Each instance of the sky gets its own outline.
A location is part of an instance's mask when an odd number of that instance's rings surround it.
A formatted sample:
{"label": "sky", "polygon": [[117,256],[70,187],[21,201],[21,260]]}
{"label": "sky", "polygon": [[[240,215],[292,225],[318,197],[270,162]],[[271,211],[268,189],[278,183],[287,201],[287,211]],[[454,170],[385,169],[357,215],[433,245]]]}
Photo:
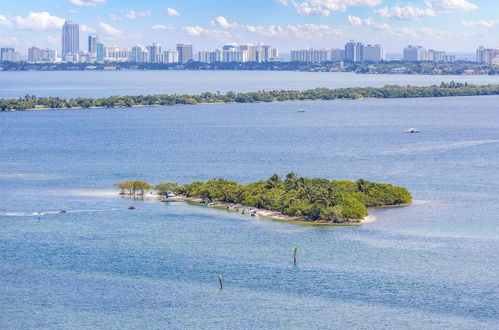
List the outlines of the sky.
{"label": "sky", "polygon": [[342,48],[347,41],[353,40],[369,44],[382,44],[387,52],[400,53],[405,45],[414,44],[451,53],[473,53],[478,46],[499,47],[499,0],[266,0],[139,0],[0,0],[0,46],[12,46],[24,53],[31,46],[61,50],[61,28],[66,19],[80,24],[80,40],[83,50],[88,34],[97,34],[103,43],[128,48],[138,44],[145,45],[155,42],[160,43],[164,49],[174,49],[177,42],[192,42],[196,50],[220,48],[224,43],[264,43],[279,48],[281,52],[308,47],[323,48]]}

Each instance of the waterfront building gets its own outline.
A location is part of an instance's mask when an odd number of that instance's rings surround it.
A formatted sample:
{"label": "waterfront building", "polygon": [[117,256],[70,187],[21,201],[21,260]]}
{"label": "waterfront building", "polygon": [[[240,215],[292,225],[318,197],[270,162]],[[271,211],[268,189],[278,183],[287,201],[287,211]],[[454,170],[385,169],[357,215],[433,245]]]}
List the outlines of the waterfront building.
{"label": "waterfront building", "polygon": [[168,50],[163,52],[163,62],[166,63],[178,63],[179,61],[179,52],[176,50]]}
{"label": "waterfront building", "polygon": [[21,59],[20,54],[19,52],[15,51],[15,49],[13,48],[1,48],[0,51],[0,61],[16,62],[20,62]]}
{"label": "waterfront building", "polygon": [[89,35],[88,38],[88,53],[92,54],[92,55],[96,56],[97,50],[98,37],[95,35]]}
{"label": "waterfront building", "polygon": [[379,62],[384,60],[385,59],[385,55],[384,50],[382,46],[378,44],[374,45],[367,45],[363,47],[362,58],[363,61],[368,61]]}
{"label": "waterfront building", "polygon": [[162,63],[163,61],[163,56],[162,49],[161,45],[157,43],[153,43],[152,45],[146,47],[149,52],[149,62],[152,63]]}
{"label": "waterfront building", "polygon": [[306,48],[308,49],[296,50],[291,50],[291,62],[299,62],[318,63],[325,62],[329,60],[329,53],[326,49],[322,49]]}
{"label": "waterfront building", "polygon": [[132,47],[129,58],[130,62],[143,63],[148,63],[150,60],[150,56],[149,52],[147,48],[141,45],[136,45],[138,46]]}
{"label": "waterfront building", "polygon": [[35,47],[31,47],[28,51],[28,60],[29,62],[38,63],[53,63],[57,61],[57,52],[54,50],[46,49],[42,49]]}
{"label": "waterfront building", "polygon": [[270,50],[270,54],[271,56],[269,60],[272,61],[280,61],[279,54],[279,50],[277,48],[273,48]]}
{"label": "waterfront building", "polygon": [[202,51],[199,52],[199,62],[206,63],[212,63],[221,62],[222,58],[222,51],[218,49],[217,50],[211,51],[206,50]]}
{"label": "waterfront building", "polygon": [[427,60],[427,51],[421,46],[414,45],[410,45],[406,47],[405,47],[403,51],[403,61],[415,62],[418,61],[423,61]]}
{"label": "waterfront building", "polygon": [[271,59],[271,46],[269,45],[261,45],[261,55],[260,62],[269,62]]}
{"label": "waterfront building", "polygon": [[66,21],[63,27],[62,32],[62,56],[78,54],[79,52],[79,25],[75,23],[70,21]]}
{"label": "waterfront building", "polygon": [[126,49],[122,49],[117,46],[105,46],[104,56],[104,60],[110,62],[126,62],[129,60],[130,54],[130,50]]}
{"label": "waterfront building", "polygon": [[331,61],[336,62],[341,62],[345,60],[345,49],[334,49],[334,47],[331,51]]}
{"label": "waterfront building", "polygon": [[235,47],[234,47],[222,51],[222,62],[247,62],[248,60],[248,54],[246,50],[240,50]]}
{"label": "waterfront building", "polygon": [[179,62],[182,63],[186,63],[193,60],[193,48],[192,44],[188,43],[180,43],[178,44],[177,45],[177,49],[179,57]]}
{"label": "waterfront building", "polygon": [[99,62],[103,62],[106,56],[105,55],[105,45],[102,43],[97,43],[96,48],[96,61]]}
{"label": "waterfront building", "polygon": [[486,48],[482,46],[481,46],[477,49],[476,54],[476,61],[479,63],[492,63],[495,59],[499,57],[499,48],[491,49],[493,48]]}
{"label": "waterfront building", "polygon": [[355,62],[359,62],[363,61],[363,55],[364,45],[361,43],[351,40],[350,42],[345,45],[345,59],[346,61]]}

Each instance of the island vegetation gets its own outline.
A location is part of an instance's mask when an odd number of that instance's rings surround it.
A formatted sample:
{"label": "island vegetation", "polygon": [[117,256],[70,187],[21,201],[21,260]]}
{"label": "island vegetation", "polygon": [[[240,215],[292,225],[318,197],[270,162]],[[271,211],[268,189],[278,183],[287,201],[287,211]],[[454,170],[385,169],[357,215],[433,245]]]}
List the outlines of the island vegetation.
{"label": "island vegetation", "polygon": [[361,74],[413,74],[436,75],[494,75],[499,74],[499,66],[487,63],[480,63],[469,61],[458,61],[449,63],[428,61],[410,62],[390,60],[379,62],[372,62],[368,61],[360,62],[334,62],[328,61],[320,63],[292,62],[226,62],[206,63],[194,61],[186,63],[142,63],[128,62],[118,63],[114,62],[94,63],[39,63],[17,62],[0,62],[0,70],[11,71],[72,71],[95,70],[99,71],[112,70],[224,70],[251,71],[290,71],[313,72],[349,72]]}
{"label": "island vegetation", "polygon": [[499,95],[499,84],[481,85],[474,85],[465,83],[451,82],[438,85],[422,87],[393,85],[381,87],[358,87],[331,89],[323,88],[302,91],[294,90],[281,90],[238,93],[230,91],[224,94],[207,92],[195,95],[187,94],[165,94],[130,96],[115,96],[100,98],[89,98],[81,97],[68,99],[57,97],[38,97],[28,95],[24,97],[12,99],[0,99],[0,110],[5,111],[19,110],[50,109],[97,108],[107,108],[160,105],[186,105],[220,103],[246,103],[292,101],[352,99],[371,98],[407,98],[486,95]]}
{"label": "island vegetation", "polygon": [[[387,184],[377,183],[360,179],[356,181],[334,180],[300,177],[293,173],[288,173],[284,179],[275,174],[268,179],[259,181],[244,185],[236,182],[220,178],[209,180],[205,182],[195,182],[183,185],[170,182],[154,186],[160,196],[170,189],[185,201],[195,201],[208,204],[213,203],[229,208],[238,205],[263,210],[274,211],[278,215],[285,215],[291,220],[297,220],[313,222],[340,223],[357,223],[368,215],[368,208],[398,206],[405,205],[411,202],[412,197],[407,189]],[[126,182],[115,185],[122,192],[121,187],[128,184]]]}

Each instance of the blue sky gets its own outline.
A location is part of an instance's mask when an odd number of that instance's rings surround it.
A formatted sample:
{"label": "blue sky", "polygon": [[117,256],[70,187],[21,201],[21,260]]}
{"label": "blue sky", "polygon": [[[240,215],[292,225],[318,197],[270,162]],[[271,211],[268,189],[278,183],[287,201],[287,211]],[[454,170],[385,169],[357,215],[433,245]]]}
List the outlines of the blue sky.
{"label": "blue sky", "polygon": [[344,43],[352,39],[366,43],[381,43],[388,52],[399,52],[406,44],[416,44],[441,50],[472,53],[478,46],[499,47],[499,0],[264,0],[241,1],[237,0],[218,0],[214,1],[192,0],[36,0],[9,1],[1,0],[0,5],[0,46],[13,46],[23,51],[32,46],[47,47],[60,50],[60,30],[65,18],[81,24],[82,47],[88,33],[96,33],[104,43],[124,47],[155,42],[161,43],[165,49],[174,47],[177,42],[192,42],[196,50],[217,48],[226,43],[269,43],[286,52],[292,49],[307,47],[343,47]]}

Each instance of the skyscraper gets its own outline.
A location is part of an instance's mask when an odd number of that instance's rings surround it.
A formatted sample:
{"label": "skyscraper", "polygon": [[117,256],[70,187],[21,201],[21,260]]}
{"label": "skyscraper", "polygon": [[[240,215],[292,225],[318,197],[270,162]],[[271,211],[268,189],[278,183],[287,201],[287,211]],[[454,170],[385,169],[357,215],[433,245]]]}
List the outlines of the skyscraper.
{"label": "skyscraper", "polygon": [[192,44],[184,43],[179,43],[181,44],[177,44],[177,50],[179,54],[179,62],[181,63],[185,63],[193,60],[193,48]]}
{"label": "skyscraper", "polygon": [[374,45],[368,45],[363,47],[363,52],[362,57],[363,61],[369,61],[378,62],[384,60],[385,56],[384,51],[382,46],[378,44]]}
{"label": "skyscraper", "polygon": [[153,43],[152,45],[146,47],[149,52],[149,57],[150,55],[149,62],[152,63],[159,63],[163,62],[163,58],[162,49],[161,45],[157,43]]}
{"label": "skyscraper", "polygon": [[88,51],[91,55],[96,56],[97,52],[98,37],[95,35],[89,35],[88,38]]}
{"label": "skyscraper", "polygon": [[363,61],[363,49],[364,47],[362,43],[355,43],[352,39],[350,42],[345,45],[345,60],[348,61],[355,62],[359,62]]}
{"label": "skyscraper", "polygon": [[63,27],[62,34],[62,56],[78,54],[79,52],[79,25],[75,23],[70,21],[66,21]]}
{"label": "skyscraper", "polygon": [[426,49],[421,46],[412,45],[406,46],[403,51],[403,60],[406,61],[425,61],[427,56],[426,53],[427,53]]}

